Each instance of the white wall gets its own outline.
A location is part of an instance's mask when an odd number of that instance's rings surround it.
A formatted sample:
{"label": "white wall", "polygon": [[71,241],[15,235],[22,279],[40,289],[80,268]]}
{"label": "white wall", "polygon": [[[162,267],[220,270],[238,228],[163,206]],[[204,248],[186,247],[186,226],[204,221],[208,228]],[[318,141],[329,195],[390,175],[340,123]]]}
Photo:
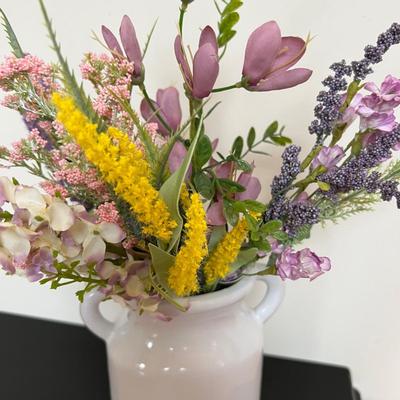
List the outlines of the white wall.
{"label": "white wall", "polygon": [[[400,215],[393,204],[384,204],[373,214],[355,217],[339,225],[315,230],[309,245],[320,254],[332,256],[333,271],[313,283],[299,282],[288,283],[286,299],[280,310],[265,328],[265,346],[269,353],[348,365],[352,370],[355,383],[362,391],[364,400],[398,400],[400,396],[400,323],[398,310],[400,305],[400,272],[398,258]],[[288,0],[272,1],[254,0],[245,2],[237,38],[223,61],[219,85],[231,84],[239,78],[246,39],[253,28],[270,19],[278,20],[284,34],[305,35],[309,32],[316,36],[301,64],[313,68],[315,72],[310,82],[292,90],[263,94],[252,94],[242,91],[215,97],[224,101],[209,121],[209,135],[222,137],[222,150],[227,149],[236,133],[245,133],[252,123],[260,132],[269,121],[277,119],[286,125],[287,132],[301,145],[310,146],[314,139],[307,134],[307,126],[312,117],[314,99],[331,62],[344,58],[348,60],[360,58],[364,45],[371,42],[400,15],[398,0],[364,1],[337,0],[333,2]],[[91,49],[99,51],[99,47],[90,39],[92,28],[98,32],[102,22],[116,30],[122,14],[127,13],[132,17],[140,37],[144,38],[155,18],[159,17],[158,26],[146,62],[148,87],[152,93],[159,87],[180,84],[171,45],[176,33],[178,0],[139,1],[117,0],[111,3],[104,0],[71,1],[66,2],[47,0],[48,8],[54,20],[64,51],[72,65],[77,66],[82,53]],[[57,292],[25,282],[19,278],[2,276],[0,282],[0,310],[76,322],[79,322],[78,305],[73,295],[74,290],[65,288]],[[8,14],[25,50],[48,59],[53,56],[49,49],[37,2],[33,0],[1,0],[0,4]],[[198,28],[216,21],[211,0],[195,0],[185,25],[193,28],[186,36],[194,48],[198,35]],[[9,143],[25,134],[17,114],[1,109],[1,144]],[[278,151],[274,151],[274,159],[257,158],[258,174],[265,186],[265,196],[270,179],[279,167]],[[388,73],[400,75],[400,46],[387,56],[384,63],[376,68],[375,79],[380,80]],[[6,42],[1,35],[0,56],[7,54]],[[22,173],[18,173],[28,183],[34,181]]]}

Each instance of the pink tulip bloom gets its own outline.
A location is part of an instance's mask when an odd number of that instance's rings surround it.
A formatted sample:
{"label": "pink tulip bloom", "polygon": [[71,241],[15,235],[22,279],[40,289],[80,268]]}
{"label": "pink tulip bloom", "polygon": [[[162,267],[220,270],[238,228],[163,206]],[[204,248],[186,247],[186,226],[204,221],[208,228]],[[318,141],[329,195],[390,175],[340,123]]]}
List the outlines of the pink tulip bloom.
{"label": "pink tulip bloom", "polygon": [[243,69],[242,73],[245,84],[245,88],[251,91],[267,91],[285,89],[301,84],[308,80],[312,74],[311,70],[304,68],[299,68],[289,69],[297,63],[305,53],[306,44],[303,39],[296,37],[282,37],[279,27],[275,21],[270,21],[262,25],[251,34],[246,47]]}
{"label": "pink tulip bloom", "polygon": [[176,58],[180,66],[188,89],[194,98],[201,99],[208,97],[212,90],[216,81],[219,71],[218,45],[215,32],[210,26],[206,26],[202,31],[199,42],[199,47],[194,56],[193,63],[193,72],[192,72],[183,48],[182,40],[179,34],[176,38],[174,46]]}
{"label": "pink tulip bloom", "polygon": [[[174,132],[178,130],[182,119],[182,113],[179,98],[179,94],[176,88],[172,87],[164,89],[158,89],[156,96],[156,101],[153,101],[153,106],[161,115],[164,120]],[[158,131],[165,136],[169,135],[170,133],[159,120],[156,116],[153,110],[146,99],[143,99],[140,106],[141,113],[143,117],[147,122],[156,123],[158,124]]]}
{"label": "pink tulip bloom", "polygon": [[[122,20],[119,31],[123,49],[128,60],[134,64],[134,68],[133,77],[137,79],[141,79],[144,71],[140,46],[136,34],[134,26],[130,18],[126,14]],[[112,52],[119,54],[123,56],[123,52],[115,35],[106,27],[102,25],[102,35],[107,45]]]}

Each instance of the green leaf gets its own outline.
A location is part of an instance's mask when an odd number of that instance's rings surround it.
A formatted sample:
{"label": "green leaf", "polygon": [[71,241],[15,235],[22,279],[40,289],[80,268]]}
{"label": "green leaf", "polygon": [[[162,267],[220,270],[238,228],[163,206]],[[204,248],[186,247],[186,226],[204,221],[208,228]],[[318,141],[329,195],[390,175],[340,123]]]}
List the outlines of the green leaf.
{"label": "green leaf", "polygon": [[163,184],[159,192],[161,197],[166,203],[172,218],[177,222],[177,226],[175,229],[169,244],[168,251],[170,251],[178,244],[183,226],[183,220],[179,211],[179,200],[182,187],[197,144],[202,128],[203,117],[201,119],[195,135],[184,159],[179,169],[174,172]]}
{"label": "green leaf", "polygon": [[213,182],[207,174],[203,173],[199,173],[195,175],[194,174],[193,181],[197,192],[198,192],[204,197],[209,200],[213,198],[215,193],[215,188]]}
{"label": "green leaf", "polygon": [[212,229],[208,245],[209,253],[213,251],[216,246],[225,235],[227,233],[224,225],[220,226],[216,226]]}
{"label": "green leaf", "polygon": [[152,261],[152,265],[157,277],[158,282],[166,289],[168,289],[168,283],[169,269],[174,265],[175,261],[175,257],[158,247],[152,244],[149,244],[149,249]]}
{"label": "green leaf", "polygon": [[246,161],[244,160],[239,159],[234,161],[236,165],[237,169],[241,170],[245,172],[251,172],[253,169],[252,165]]}
{"label": "green leaf", "polygon": [[222,34],[218,36],[218,46],[221,47],[225,46],[229,41],[233,39],[237,32],[234,30],[230,30],[232,31],[227,31]]}
{"label": "green leaf", "polygon": [[246,189],[241,185],[240,184],[229,179],[222,178],[218,178],[220,179],[217,179],[219,185],[225,190],[231,193],[244,192]]}
{"label": "green leaf", "polygon": [[249,200],[243,200],[242,202],[245,206],[248,211],[252,211],[257,213],[261,213],[265,211],[266,207],[265,204],[262,203],[255,200],[247,199]]}
{"label": "green leaf", "polygon": [[144,59],[150,44],[151,40],[152,37],[156,27],[158,20],[159,19],[156,19],[147,37],[147,41],[146,39],[145,45],[142,52],[142,60]]}
{"label": "green leaf", "polygon": [[240,136],[238,136],[235,140],[232,146],[231,152],[235,157],[240,158],[242,154],[244,145],[244,141],[242,137]]}
{"label": "green leaf", "polygon": [[14,177],[12,179],[13,184],[17,186],[21,185],[20,184],[18,180]]}
{"label": "green leaf", "polygon": [[301,170],[303,171],[310,165],[313,160],[319,153],[322,148],[322,146],[320,145],[316,147],[315,147],[304,160],[301,164]]}
{"label": "green leaf", "polygon": [[331,187],[329,183],[324,182],[320,181],[318,181],[317,184],[319,188],[323,191],[327,191],[326,192],[330,190],[330,186]]}
{"label": "green leaf", "polygon": [[258,251],[258,248],[251,248],[249,249],[241,250],[238,255],[235,261],[231,264],[230,269],[231,273],[236,271],[240,268],[256,260]]}
{"label": "green leaf", "polygon": [[6,15],[2,9],[0,9],[2,24],[7,35],[7,38],[10,46],[14,55],[18,58],[23,58],[25,54],[24,53],[19,43],[16,35]]}
{"label": "green leaf", "polygon": [[252,148],[256,138],[256,132],[254,127],[251,127],[248,134],[247,139],[247,145],[250,150]]}
{"label": "green leaf", "polygon": [[263,136],[263,140],[264,140],[271,137],[272,136],[277,132],[279,125],[277,121],[275,121],[271,123],[266,129]]}
{"label": "green leaf", "polygon": [[277,271],[276,266],[274,265],[272,266],[270,266],[264,270],[257,273],[257,275],[263,276],[268,275],[276,275]]}
{"label": "green leaf", "polygon": [[261,226],[260,231],[265,234],[268,235],[280,230],[282,227],[282,222],[279,220],[271,220]]}
{"label": "green leaf", "polygon": [[281,136],[271,136],[270,138],[272,142],[273,142],[278,145],[283,146],[287,145],[288,144],[292,143],[292,141],[289,137]]}
{"label": "green leaf", "polygon": [[52,23],[48,14],[43,0],[39,0],[40,7],[45,21],[45,25],[54,50],[57,56],[61,68],[62,78],[65,87],[73,98],[76,105],[93,123],[98,123],[100,128],[104,130],[103,124],[95,112],[93,108],[90,100],[86,94],[84,93],[83,86],[78,84],[74,74],[70,69],[67,61],[62,54],[60,45],[57,41],[56,34],[53,28]]}
{"label": "green leaf", "polygon": [[271,251],[271,246],[269,242],[265,240],[263,241],[259,241],[254,243],[257,247],[258,249],[262,251],[269,252]]}
{"label": "green leaf", "polygon": [[234,26],[239,22],[240,18],[239,14],[237,12],[233,12],[224,16],[221,21],[219,25],[219,30],[221,34],[221,35],[226,32],[231,31]]}
{"label": "green leaf", "polygon": [[273,232],[272,235],[274,238],[282,242],[288,240],[288,236],[285,232],[279,231],[275,232]]}
{"label": "green leaf", "polygon": [[3,211],[0,211],[0,219],[5,221],[7,222],[11,221],[11,220],[13,216],[11,213],[5,210],[1,210]]}
{"label": "green leaf", "polygon": [[205,165],[210,158],[211,158],[212,152],[212,146],[211,141],[207,135],[203,135],[198,139],[198,144],[195,151],[193,160],[195,165],[199,169],[204,165]]}
{"label": "green leaf", "polygon": [[223,11],[222,14],[224,16],[235,11],[240,8],[243,4],[243,1],[241,0],[231,0],[226,6]]}
{"label": "green leaf", "polygon": [[223,203],[223,212],[225,217],[227,221],[231,226],[235,226],[237,223],[239,219],[239,215],[238,214],[234,208],[232,202],[224,198]]}
{"label": "green leaf", "polygon": [[257,232],[259,228],[259,223],[256,218],[255,219],[252,215],[246,214],[244,214],[244,216],[248,225],[249,230],[253,232]]}

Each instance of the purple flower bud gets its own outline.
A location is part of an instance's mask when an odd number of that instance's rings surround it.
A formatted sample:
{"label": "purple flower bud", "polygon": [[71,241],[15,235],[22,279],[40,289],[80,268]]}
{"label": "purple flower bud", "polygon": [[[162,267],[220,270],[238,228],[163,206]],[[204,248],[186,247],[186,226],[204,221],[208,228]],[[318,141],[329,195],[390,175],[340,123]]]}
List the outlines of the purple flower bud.
{"label": "purple flower bud", "polygon": [[[165,122],[167,122],[172,131],[177,131],[181,123],[182,115],[179,99],[179,93],[176,88],[172,87],[164,89],[158,89],[156,97],[157,101],[152,100],[153,106],[161,115]],[[140,106],[141,113],[144,119],[148,122],[157,123],[159,132],[166,136],[170,133],[159,120],[155,115],[153,110],[147,100],[143,99]]]}
{"label": "purple flower bud", "polygon": [[120,28],[120,35],[122,44],[126,55],[129,61],[134,62],[134,77],[138,78],[141,76],[143,68],[142,63],[142,56],[140,46],[136,34],[134,26],[130,18],[126,14],[122,20]]}
{"label": "purple flower bud", "polygon": [[209,25],[202,30],[199,42],[199,47],[194,56],[193,63],[193,73],[191,72],[190,67],[183,49],[182,41],[179,35],[176,37],[174,46],[176,58],[179,64],[185,79],[185,82],[189,90],[196,99],[201,99],[209,96],[215,84],[219,71],[218,45],[216,36],[214,31]]}
{"label": "purple flower bud", "polygon": [[284,280],[288,279],[295,280],[302,278],[308,278],[313,280],[327,271],[331,270],[331,263],[328,257],[320,257],[307,248],[297,252],[295,252],[288,246],[282,253],[278,259],[276,264],[279,276]]}
{"label": "purple flower bud", "polygon": [[245,84],[245,88],[251,91],[263,91],[278,90],[292,87],[307,81],[310,77],[313,71],[303,68],[289,69],[298,62],[305,53],[306,43],[301,38],[295,37],[281,37],[281,33],[279,27],[275,21],[271,21],[262,25],[251,34],[246,47],[244,63],[242,74]]}
{"label": "purple flower bud", "polygon": [[334,147],[323,146],[319,153],[313,160],[311,164],[311,168],[314,169],[319,166],[324,166],[329,170],[336,166],[339,161],[346,155],[342,147],[338,145],[332,146]]}
{"label": "purple flower bud", "polygon": [[[133,77],[137,79],[142,79],[143,71],[142,56],[140,46],[136,34],[134,26],[130,18],[126,14],[122,19],[119,32],[123,48],[127,59],[134,64],[134,68]],[[107,45],[111,51],[123,55],[123,52],[114,34],[106,27],[102,25],[102,35]]]}

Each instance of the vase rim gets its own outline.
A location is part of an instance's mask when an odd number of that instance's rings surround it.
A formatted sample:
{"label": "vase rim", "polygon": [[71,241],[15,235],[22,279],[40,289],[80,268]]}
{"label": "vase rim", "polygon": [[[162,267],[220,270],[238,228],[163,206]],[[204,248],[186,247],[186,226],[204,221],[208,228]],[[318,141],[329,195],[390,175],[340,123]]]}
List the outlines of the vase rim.
{"label": "vase rim", "polygon": [[236,283],[226,288],[213,292],[182,298],[175,299],[182,305],[189,308],[184,314],[193,314],[213,310],[234,304],[244,298],[250,291],[253,286],[255,281],[254,277],[245,277]]}

